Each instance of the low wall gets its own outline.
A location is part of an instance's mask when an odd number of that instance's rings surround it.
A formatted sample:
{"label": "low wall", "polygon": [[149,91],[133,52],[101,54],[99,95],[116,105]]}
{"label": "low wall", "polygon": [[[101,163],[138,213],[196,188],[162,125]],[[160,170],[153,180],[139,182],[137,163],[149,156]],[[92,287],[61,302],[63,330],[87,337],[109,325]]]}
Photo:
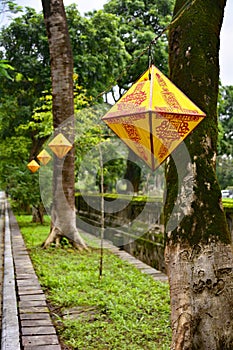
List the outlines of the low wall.
{"label": "low wall", "polygon": [[[104,237],[113,242],[113,244],[125,250],[137,258],[151,266],[161,271],[165,272],[164,253],[164,245],[163,208],[163,204],[161,199],[146,200],[140,200],[136,197],[131,200],[131,197],[125,197],[115,199],[106,195],[104,201],[105,212],[104,217],[105,226]],[[96,236],[100,236],[101,210],[101,197],[97,195],[88,195],[84,196],[78,195],[76,198],[76,207],[78,212],[77,221],[77,226]],[[228,224],[233,236],[233,210],[225,208]]]}

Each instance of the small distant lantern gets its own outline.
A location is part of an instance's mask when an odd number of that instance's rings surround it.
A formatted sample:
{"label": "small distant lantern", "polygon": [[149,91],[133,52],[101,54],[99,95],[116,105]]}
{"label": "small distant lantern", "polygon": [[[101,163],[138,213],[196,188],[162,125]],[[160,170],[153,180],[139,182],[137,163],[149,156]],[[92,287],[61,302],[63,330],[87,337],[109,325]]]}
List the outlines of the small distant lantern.
{"label": "small distant lantern", "polygon": [[40,165],[34,160],[33,160],[27,164],[28,169],[33,173],[35,173],[40,167]]}
{"label": "small distant lantern", "polygon": [[139,157],[143,159],[148,166],[155,170],[204,118],[205,114],[164,75],[163,75],[153,64],[110,110],[106,113],[102,119],[115,133],[119,137],[123,140],[125,144],[133,150]]}
{"label": "small distant lantern", "polygon": [[45,165],[51,160],[51,156],[49,154],[46,150],[42,150],[37,156],[37,158],[40,162],[41,163],[44,165]]}
{"label": "small distant lantern", "polygon": [[62,159],[70,150],[72,147],[72,145],[61,133],[57,135],[48,145],[58,158]]}

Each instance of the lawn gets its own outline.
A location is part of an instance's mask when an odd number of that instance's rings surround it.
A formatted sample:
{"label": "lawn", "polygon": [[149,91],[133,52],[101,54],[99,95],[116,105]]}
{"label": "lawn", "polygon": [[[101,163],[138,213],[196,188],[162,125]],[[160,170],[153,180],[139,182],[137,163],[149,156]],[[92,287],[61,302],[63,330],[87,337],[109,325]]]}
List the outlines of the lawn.
{"label": "lawn", "polygon": [[103,278],[99,281],[99,248],[92,248],[87,252],[79,252],[70,247],[67,241],[63,241],[62,247],[58,248],[52,247],[45,250],[41,248],[41,244],[47,236],[49,229],[49,219],[44,225],[32,224],[30,216],[17,216],[18,222],[37,274],[50,306],[57,331],[62,342],[66,345],[66,349],[91,350],[166,350],[170,348],[171,333],[169,317],[170,317],[169,292],[167,283],[156,282],[149,276],[143,274],[129,264],[107,251],[104,251]]}

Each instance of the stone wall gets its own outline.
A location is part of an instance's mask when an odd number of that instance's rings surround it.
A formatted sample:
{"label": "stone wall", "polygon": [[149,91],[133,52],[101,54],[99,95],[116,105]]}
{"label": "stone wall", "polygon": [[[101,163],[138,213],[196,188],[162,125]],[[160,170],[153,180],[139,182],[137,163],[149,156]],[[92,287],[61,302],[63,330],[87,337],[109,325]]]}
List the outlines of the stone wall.
{"label": "stone wall", "polygon": [[[104,238],[113,242],[113,244],[125,250],[137,258],[151,266],[161,271],[165,272],[164,253],[164,236],[163,217],[162,213],[163,207],[162,201],[159,199],[151,201],[147,200],[137,200],[137,196],[131,200],[124,198],[116,199],[106,196],[104,199],[105,212],[104,219],[105,225]],[[96,236],[100,236],[101,218],[101,197],[97,195],[88,195],[83,197],[79,194],[76,198],[76,205],[78,213],[77,218],[77,226]],[[226,209],[226,213],[228,224],[233,236],[233,213]]]}

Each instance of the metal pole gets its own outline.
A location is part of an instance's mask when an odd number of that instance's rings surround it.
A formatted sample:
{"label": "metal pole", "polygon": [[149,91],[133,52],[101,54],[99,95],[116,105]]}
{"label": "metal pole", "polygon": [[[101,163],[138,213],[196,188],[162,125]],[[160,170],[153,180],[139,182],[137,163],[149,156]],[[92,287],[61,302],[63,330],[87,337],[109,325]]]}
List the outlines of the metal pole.
{"label": "metal pole", "polygon": [[100,241],[101,241],[100,246],[100,256],[99,275],[99,279],[102,279],[103,267],[103,249],[104,231],[104,177],[103,160],[101,146],[99,143],[100,166],[100,182],[101,208],[101,222]]}

